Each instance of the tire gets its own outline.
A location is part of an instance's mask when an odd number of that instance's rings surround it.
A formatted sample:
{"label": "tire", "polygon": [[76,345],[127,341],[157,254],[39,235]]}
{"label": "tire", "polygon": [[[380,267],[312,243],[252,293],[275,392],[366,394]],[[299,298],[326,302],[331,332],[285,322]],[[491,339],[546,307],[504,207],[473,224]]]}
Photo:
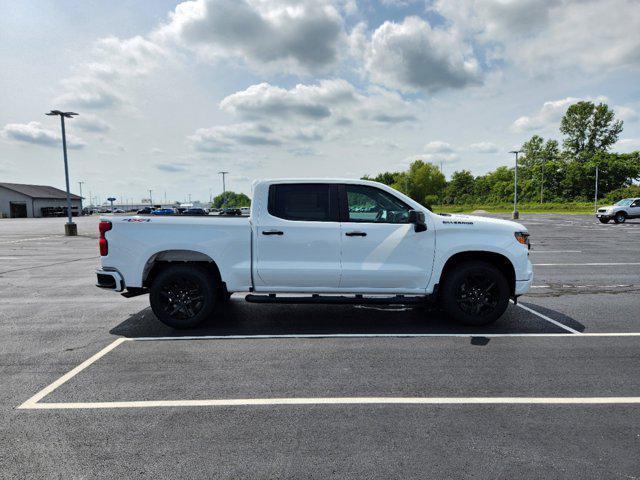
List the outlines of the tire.
{"label": "tire", "polygon": [[615,214],[614,218],[614,222],[617,224],[624,223],[626,220],[626,214],[623,212],[619,212]]}
{"label": "tire", "polygon": [[606,224],[609,223],[610,219],[611,218],[601,218],[603,217],[599,218],[600,223]]}
{"label": "tire", "polygon": [[161,271],[153,281],[150,291],[150,304],[154,313],[161,322],[173,328],[180,329],[192,328],[200,324],[210,317],[216,305],[217,294],[215,278],[209,272],[198,266],[186,264],[182,265],[173,265]]}
{"label": "tire", "polygon": [[445,276],[441,292],[441,300],[446,314],[452,319],[464,325],[473,326],[487,325],[494,322],[501,317],[507,308],[510,296],[510,288],[504,274],[491,264],[480,261],[470,261],[457,266]]}

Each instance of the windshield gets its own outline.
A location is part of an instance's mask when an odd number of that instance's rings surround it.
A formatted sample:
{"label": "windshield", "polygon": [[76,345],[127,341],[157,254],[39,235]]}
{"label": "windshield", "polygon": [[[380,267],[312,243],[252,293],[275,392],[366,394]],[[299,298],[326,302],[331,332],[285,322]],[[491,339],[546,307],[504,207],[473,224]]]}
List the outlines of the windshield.
{"label": "windshield", "polygon": [[614,204],[617,206],[630,206],[633,200],[634,199],[623,199]]}

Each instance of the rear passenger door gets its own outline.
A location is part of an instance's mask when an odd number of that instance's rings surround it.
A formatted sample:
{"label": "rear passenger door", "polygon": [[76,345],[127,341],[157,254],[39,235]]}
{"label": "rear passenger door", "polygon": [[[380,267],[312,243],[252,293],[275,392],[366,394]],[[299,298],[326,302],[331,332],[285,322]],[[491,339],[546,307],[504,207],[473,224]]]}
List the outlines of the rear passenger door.
{"label": "rear passenger door", "polygon": [[629,208],[630,213],[630,217],[636,218],[640,218],[640,199],[635,199],[637,200],[633,201]]}
{"label": "rear passenger door", "polygon": [[295,183],[289,184],[284,183],[270,185],[267,212],[261,218],[260,224],[257,228],[255,257],[257,278],[254,278],[256,290],[278,292],[330,291],[338,287],[340,278],[340,225],[338,221],[338,211],[337,188],[336,184],[311,183],[305,184]]}

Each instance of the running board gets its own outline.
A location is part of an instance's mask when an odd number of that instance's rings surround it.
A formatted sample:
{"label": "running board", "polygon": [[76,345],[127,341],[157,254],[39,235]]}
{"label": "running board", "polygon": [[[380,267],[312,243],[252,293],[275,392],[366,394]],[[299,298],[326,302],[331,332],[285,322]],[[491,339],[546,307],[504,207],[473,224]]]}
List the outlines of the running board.
{"label": "running board", "polygon": [[248,294],[245,298],[246,301],[252,303],[268,303],[291,304],[326,304],[389,305],[426,304],[431,298],[431,296],[408,296],[398,295],[386,297],[366,297],[362,295],[348,296],[333,296],[314,294],[310,296],[276,296],[276,294],[266,294],[262,295],[254,294]]}

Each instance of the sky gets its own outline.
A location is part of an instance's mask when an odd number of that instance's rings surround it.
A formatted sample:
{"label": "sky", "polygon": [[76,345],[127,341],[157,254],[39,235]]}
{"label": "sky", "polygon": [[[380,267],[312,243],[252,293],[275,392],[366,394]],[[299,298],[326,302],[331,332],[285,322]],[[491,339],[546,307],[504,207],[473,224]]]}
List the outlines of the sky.
{"label": "sky", "polygon": [[221,0],[165,1],[102,0],[0,1],[0,181],[52,185],[63,189],[64,179],[59,118],[43,115],[53,108],[80,113],[66,124],[72,192],[77,193],[82,180],[84,196],[139,202],[151,193],[155,200],[208,200],[222,191],[221,170],[228,171],[226,188],[249,194],[254,179],[290,177],[357,177],[406,168],[415,158],[433,162],[449,177],[456,170],[467,169],[478,175],[514,161],[509,152],[535,134],[559,140],[558,124],[567,107],[578,100],[606,101],[625,125],[615,151],[640,150],[640,0]]}

